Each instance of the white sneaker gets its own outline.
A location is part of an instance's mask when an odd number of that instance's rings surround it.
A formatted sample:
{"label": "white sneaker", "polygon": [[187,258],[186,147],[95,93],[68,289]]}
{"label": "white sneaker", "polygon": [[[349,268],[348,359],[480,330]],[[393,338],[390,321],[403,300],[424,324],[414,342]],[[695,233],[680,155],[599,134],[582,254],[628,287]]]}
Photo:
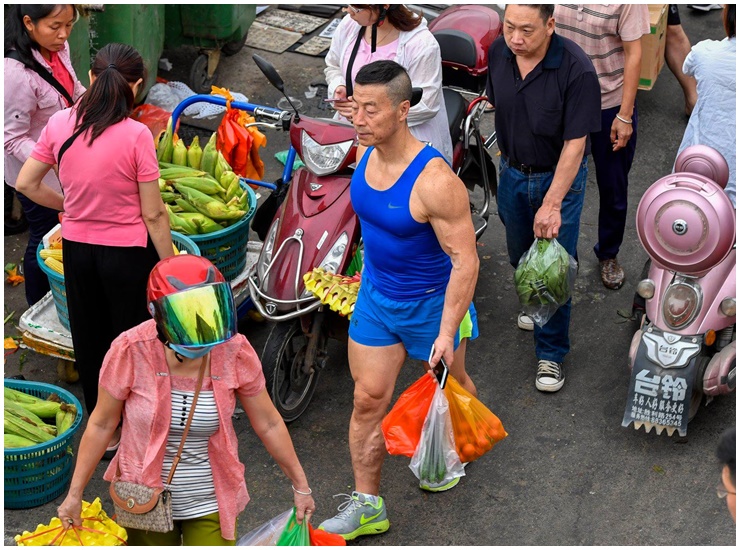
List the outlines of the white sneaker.
{"label": "white sneaker", "polygon": [[520,312],[518,316],[517,322],[517,326],[521,329],[527,331],[534,331],[534,323],[531,317],[522,312]]}
{"label": "white sneaker", "polygon": [[689,5],[690,8],[701,11],[708,12],[712,10],[718,10],[723,9],[722,5],[715,4],[712,4],[708,5]]}
{"label": "white sneaker", "polygon": [[539,391],[548,392],[556,392],[560,390],[564,384],[564,375],[561,363],[547,360],[539,360],[538,365],[538,369],[536,379],[536,387]]}

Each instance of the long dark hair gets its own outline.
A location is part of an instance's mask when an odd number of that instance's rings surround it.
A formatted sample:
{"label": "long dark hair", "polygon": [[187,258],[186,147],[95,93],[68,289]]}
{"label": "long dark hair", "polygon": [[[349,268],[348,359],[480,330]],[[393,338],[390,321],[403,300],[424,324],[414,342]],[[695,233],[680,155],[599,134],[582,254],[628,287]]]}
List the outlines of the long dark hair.
{"label": "long dark hair", "polygon": [[[28,67],[32,67],[37,63],[31,51],[40,47],[29,35],[23,21],[24,17],[28,16],[34,24],[56,12],[59,7],[64,5],[28,5],[18,4],[6,6],[5,12],[4,41],[4,55],[14,49],[18,52],[21,62]],[[75,10],[74,5],[69,5]]]}
{"label": "long dark hair", "polygon": [[384,5],[368,5],[352,4],[355,8],[369,9],[379,14],[385,11],[384,18],[391,24],[400,31],[407,32],[414,29],[420,25],[422,21],[422,17],[411,10],[404,5],[400,4],[391,5],[384,11]]}
{"label": "long dark hair", "polygon": [[146,72],[142,56],[132,47],[126,44],[110,43],[99,50],[95,58],[91,71],[96,78],[78,104],[76,119],[76,129],[85,132],[91,128],[90,145],[106,129],[130,116],[133,110],[135,98],[130,85],[141,79],[146,79]]}

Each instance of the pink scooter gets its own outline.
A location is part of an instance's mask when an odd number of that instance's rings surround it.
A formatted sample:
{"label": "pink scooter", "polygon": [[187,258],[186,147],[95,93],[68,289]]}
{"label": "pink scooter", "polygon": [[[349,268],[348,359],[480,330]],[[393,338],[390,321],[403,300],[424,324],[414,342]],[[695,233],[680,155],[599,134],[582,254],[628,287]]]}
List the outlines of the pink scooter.
{"label": "pink scooter", "polygon": [[685,437],[688,423],[698,411],[702,402],[710,402],[715,396],[731,393],[735,388],[736,338],[735,334],[736,285],[735,209],[724,191],[730,172],[725,160],[715,149],[700,145],[687,148],[677,158],[675,172],[658,180],[643,195],[637,209],[637,228],[640,241],[652,261],[647,276],[637,284],[637,293],[647,301],[640,329],[634,335],[629,352],[631,379],[622,426],[644,427],[648,434],[654,426],[658,435],[665,429],[670,437],[676,429]]}

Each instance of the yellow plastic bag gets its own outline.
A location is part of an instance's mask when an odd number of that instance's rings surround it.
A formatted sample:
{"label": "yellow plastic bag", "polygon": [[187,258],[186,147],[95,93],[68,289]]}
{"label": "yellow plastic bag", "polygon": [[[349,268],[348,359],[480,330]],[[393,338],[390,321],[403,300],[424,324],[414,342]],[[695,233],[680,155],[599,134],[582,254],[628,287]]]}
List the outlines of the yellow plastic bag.
{"label": "yellow plastic bag", "polygon": [[477,399],[463,388],[453,377],[449,376],[444,391],[449,403],[449,409],[451,417],[457,452],[462,462],[472,462],[487,452],[499,441],[503,439],[508,435],[498,417]]}
{"label": "yellow plastic bag", "polygon": [[35,531],[31,532],[26,531],[21,535],[16,535],[15,540],[18,546],[111,546],[126,545],[127,535],[126,530],[109,518],[102,508],[100,498],[96,498],[91,504],[83,500],[81,513],[82,527],[73,526],[65,531],[59,518],[53,517],[48,525],[39,524]]}

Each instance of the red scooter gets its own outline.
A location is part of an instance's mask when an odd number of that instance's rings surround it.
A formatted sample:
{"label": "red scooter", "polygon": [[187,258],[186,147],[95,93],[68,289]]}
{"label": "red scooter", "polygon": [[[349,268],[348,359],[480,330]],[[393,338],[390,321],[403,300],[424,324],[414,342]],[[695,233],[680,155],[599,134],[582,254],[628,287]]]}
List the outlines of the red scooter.
{"label": "red scooter", "polygon": [[[361,247],[360,223],[351,205],[349,188],[358,144],[354,128],[346,123],[303,116],[296,112],[290,124],[291,145],[277,195],[284,191],[284,199],[264,235],[262,253],[248,275],[250,296],[258,312],[275,324],[268,337],[261,358],[269,394],[286,422],[295,420],[305,411],[314,393],[320,372],[328,362],[328,338],[347,341],[347,319],[323,307],[319,299],[304,288],[303,275],[318,267],[334,273],[345,273]],[[476,6],[461,15],[459,7],[448,10],[435,20],[446,73],[444,85],[455,84],[476,97],[469,103],[458,90],[445,87],[444,92],[454,151],[453,168],[467,185],[471,198],[471,212],[477,237],[484,232],[488,224],[490,199],[495,185],[496,172],[480,132],[479,124],[486,102],[482,95],[485,85],[488,46],[500,33],[500,20],[493,10]],[[253,55],[255,62],[274,87],[284,93],[284,83],[273,66],[259,55]],[[288,182],[297,153],[306,167],[297,168]],[[447,13],[453,15],[456,31],[444,22]],[[421,99],[420,90],[416,90],[413,105]]]}

